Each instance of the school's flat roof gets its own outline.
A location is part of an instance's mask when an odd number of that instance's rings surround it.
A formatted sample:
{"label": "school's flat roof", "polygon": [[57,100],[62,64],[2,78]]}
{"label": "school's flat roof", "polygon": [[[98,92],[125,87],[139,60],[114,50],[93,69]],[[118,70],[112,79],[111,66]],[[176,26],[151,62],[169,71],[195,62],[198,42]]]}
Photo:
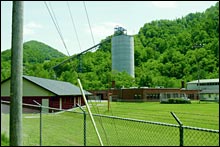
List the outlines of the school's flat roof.
{"label": "school's flat roof", "polygon": [[199,80],[199,83],[217,83],[215,82],[219,83],[219,78],[216,79],[204,79],[196,80],[189,82],[187,82],[187,84],[194,83],[198,83]]}

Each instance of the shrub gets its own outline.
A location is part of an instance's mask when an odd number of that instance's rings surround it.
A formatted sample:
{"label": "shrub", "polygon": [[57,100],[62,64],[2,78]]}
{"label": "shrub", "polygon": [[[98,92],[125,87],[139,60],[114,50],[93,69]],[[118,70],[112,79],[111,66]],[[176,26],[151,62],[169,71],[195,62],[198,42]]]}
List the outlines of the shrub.
{"label": "shrub", "polygon": [[191,104],[191,103],[190,99],[178,98],[169,98],[168,101],[162,101],[159,103],[166,104]]}
{"label": "shrub", "polygon": [[1,146],[9,146],[9,139],[4,132],[2,135],[1,133]]}

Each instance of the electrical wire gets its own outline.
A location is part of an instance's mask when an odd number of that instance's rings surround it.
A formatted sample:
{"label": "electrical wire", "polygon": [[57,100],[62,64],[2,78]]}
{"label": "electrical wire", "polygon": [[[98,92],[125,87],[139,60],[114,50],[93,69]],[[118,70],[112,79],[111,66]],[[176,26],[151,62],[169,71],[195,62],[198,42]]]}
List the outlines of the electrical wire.
{"label": "electrical wire", "polygon": [[[116,126],[115,119],[113,119],[114,128],[117,136],[117,139],[120,147],[121,143],[119,139],[118,131],[116,130],[118,130]],[[115,116],[113,113],[111,105],[109,103],[110,111],[112,116]]]}
{"label": "electrical wire", "polygon": [[[120,147],[121,143],[119,137],[118,131],[116,130],[118,130],[116,126],[115,119],[113,119],[114,128],[117,136],[117,139]],[[109,103],[109,107],[111,114],[111,116],[114,116],[111,105],[110,104],[110,97],[109,97],[108,98]],[[110,81],[112,81],[110,76],[108,79],[108,83],[110,83]],[[109,96],[109,91],[109,90],[111,86],[109,84],[108,87],[108,95]]]}
{"label": "electrical wire", "polygon": [[[70,56],[69,52],[68,51],[67,47],[63,38],[60,28],[58,24],[58,22],[55,16],[55,13],[54,13],[51,5],[50,4],[49,2],[50,8],[48,6],[46,2],[44,0],[44,2],[52,20],[56,28],[61,39],[68,54]],[[89,18],[88,13],[87,11],[85,2],[83,1],[84,6],[88,22],[92,38],[94,44],[95,46],[95,42],[93,34],[91,27]],[[77,37],[77,40],[81,51],[81,46],[79,41],[77,33],[73,19],[71,12],[70,7],[68,3],[67,1],[67,3],[68,9],[70,14],[72,23]],[[100,117],[99,121],[104,132],[107,143],[108,144],[109,144],[109,140],[107,136],[106,130],[104,128],[102,118]],[[98,114],[100,114],[98,106],[96,107],[98,112]],[[95,109],[93,110],[97,111]],[[94,106],[93,107],[95,108]],[[114,124],[115,126],[115,123]],[[115,127],[116,129],[116,126]]]}
{"label": "electrical wire", "polygon": [[78,36],[75,25],[75,23],[74,23],[71,11],[68,1],[67,0],[67,4],[69,12],[71,19],[72,23],[76,36],[77,40],[80,50],[82,50],[81,47]]}
{"label": "electrical wire", "polygon": [[93,33],[91,27],[89,18],[86,7],[85,1],[83,1],[84,6],[87,18],[90,30],[93,42],[94,46],[95,44]]}
{"label": "electrical wire", "polygon": [[[85,1],[83,1],[84,6],[87,18],[90,30],[92,38],[94,44],[95,46],[95,43],[93,33],[91,27],[89,18],[88,13],[86,7]],[[107,135],[107,134],[104,128],[103,123],[101,116],[100,117],[99,121],[104,132],[107,143],[109,146],[109,141]],[[99,109],[97,105],[97,103],[96,103],[98,114],[100,114]],[[94,105],[93,107],[95,108]],[[93,103],[92,104],[93,106]]]}
{"label": "electrical wire", "polygon": [[[57,21],[54,13],[52,8],[50,4],[50,6],[51,8],[49,8],[45,0],[44,3],[45,4],[48,11],[50,15],[50,17],[51,17],[54,24],[57,30],[62,42],[63,42],[63,44],[67,52],[68,56],[70,56],[70,54],[69,53],[66,45],[61,32]],[[51,11],[49,10],[51,9]]]}
{"label": "electrical wire", "polygon": [[55,21],[57,25],[57,27],[59,31],[60,36],[66,50],[69,56],[70,56],[69,52],[68,51],[67,46],[65,42],[61,31],[57,20],[56,17],[56,16],[50,3],[49,1],[49,4],[51,8],[52,13],[54,17]]}
{"label": "electrical wire", "polygon": [[[73,18],[70,7],[68,2],[67,0],[67,4],[68,8],[72,23],[76,36],[79,48],[80,48],[80,52],[82,50],[81,47],[80,43],[76,29],[75,24],[73,20]],[[79,66],[78,70],[81,74],[82,70],[82,56],[83,55],[79,56]]]}
{"label": "electrical wire", "polygon": [[[109,142],[106,131],[105,131],[103,123],[102,118],[103,117],[99,116],[100,119],[98,119],[100,124],[101,124],[101,126],[104,132],[106,141],[107,141],[107,145],[109,146]],[[96,105],[97,111],[96,110],[96,109],[94,109],[96,113],[96,114],[101,114],[99,110],[97,101],[95,99]],[[96,108],[95,107],[92,102],[92,107]],[[98,113],[97,112],[98,111]]]}

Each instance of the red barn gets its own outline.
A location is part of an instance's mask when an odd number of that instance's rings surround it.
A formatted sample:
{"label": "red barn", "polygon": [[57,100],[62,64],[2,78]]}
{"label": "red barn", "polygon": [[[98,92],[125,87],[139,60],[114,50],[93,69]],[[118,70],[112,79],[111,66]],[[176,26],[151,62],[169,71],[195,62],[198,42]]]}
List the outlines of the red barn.
{"label": "red barn", "polygon": [[[36,77],[30,76],[23,76],[23,103],[36,105],[36,103],[34,103],[34,100],[41,104],[42,105],[47,107],[51,107],[61,109],[69,109],[75,107],[76,107],[77,102],[79,105],[84,105],[85,103],[82,96],[80,89],[80,88],[68,82],[54,80]],[[10,101],[10,78],[7,79],[1,82],[1,100],[6,101]],[[92,94],[89,92],[84,90],[84,92],[86,96],[87,97]]]}

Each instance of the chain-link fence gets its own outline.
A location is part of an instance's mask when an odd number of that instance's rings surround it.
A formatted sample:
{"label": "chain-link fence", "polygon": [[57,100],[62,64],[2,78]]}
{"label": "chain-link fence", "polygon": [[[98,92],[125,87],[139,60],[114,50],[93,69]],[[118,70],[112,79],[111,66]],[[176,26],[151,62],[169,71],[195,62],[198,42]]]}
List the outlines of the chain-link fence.
{"label": "chain-link fence", "polygon": [[[219,146],[219,130],[199,128],[184,125],[185,120],[181,122],[183,116],[177,113],[176,119],[180,121],[180,124],[174,124],[143,120],[122,117],[97,114],[93,114],[94,119],[103,143],[106,146],[180,146],[178,145],[187,146]],[[63,110],[46,107],[42,107],[39,105],[23,105],[23,138],[23,145],[34,146],[42,145],[43,146],[99,146],[100,144],[94,128],[88,113],[85,112],[85,108],[74,108],[70,110]],[[9,103],[2,102],[1,121],[1,133],[5,132],[8,136],[9,132]],[[178,118],[178,114],[182,116]]]}

